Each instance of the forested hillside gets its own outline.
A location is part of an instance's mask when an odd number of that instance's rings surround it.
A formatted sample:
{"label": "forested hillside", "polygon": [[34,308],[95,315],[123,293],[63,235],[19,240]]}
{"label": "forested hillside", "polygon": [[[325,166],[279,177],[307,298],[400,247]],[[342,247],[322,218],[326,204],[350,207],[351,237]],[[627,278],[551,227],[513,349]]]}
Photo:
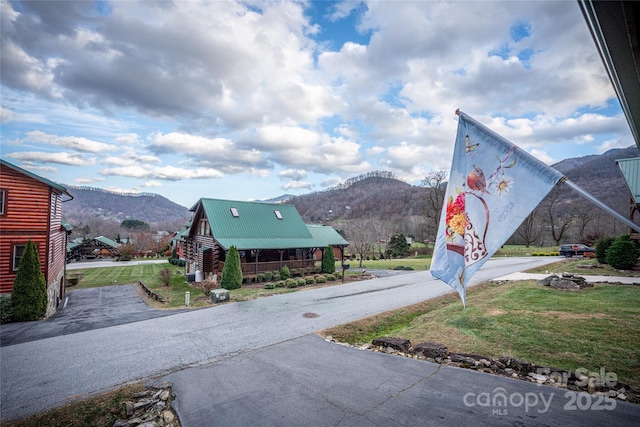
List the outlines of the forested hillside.
{"label": "forested hillside", "polygon": [[176,221],[183,221],[190,217],[190,211],[185,207],[177,204],[159,195],[150,193],[130,194],[116,193],[96,188],[68,186],[67,188],[73,197],[71,201],[64,203],[64,214],[66,221],[73,223],[74,221],[85,222],[87,217],[100,218],[112,221],[121,221],[127,218],[137,219],[150,223],[156,223]]}
{"label": "forested hillside", "polygon": [[[439,189],[432,186],[413,186],[389,176],[387,172],[375,172],[352,179],[350,183],[332,189],[291,198],[288,202],[295,205],[305,221],[315,223],[327,223],[348,234],[354,220],[369,221],[369,228],[379,228],[383,234],[399,232],[412,236],[419,240],[433,241],[435,235],[434,218],[439,217],[439,211],[430,200],[438,191],[442,193],[447,182],[441,181]],[[523,243],[551,245],[558,241],[574,240],[591,243],[602,234],[616,234],[625,232],[627,228],[578,194],[565,186],[561,185],[543,201],[532,217],[527,229],[513,236],[514,243]],[[621,172],[615,162],[618,159],[640,157],[640,152],[635,145],[627,148],[611,150],[603,154],[565,160],[554,166],[576,184],[624,216],[628,214],[629,192]]]}

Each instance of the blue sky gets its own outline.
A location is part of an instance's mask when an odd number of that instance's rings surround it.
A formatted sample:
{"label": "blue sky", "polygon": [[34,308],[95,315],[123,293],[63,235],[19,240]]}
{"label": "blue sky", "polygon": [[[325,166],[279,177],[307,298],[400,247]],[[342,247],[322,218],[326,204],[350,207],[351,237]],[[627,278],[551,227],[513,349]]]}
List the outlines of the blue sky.
{"label": "blue sky", "polygon": [[379,1],[363,2],[180,1],[20,2],[0,0],[1,54],[0,154],[5,160],[62,184],[88,186],[126,192],[153,192],[189,208],[201,197],[248,200],[319,191],[371,170],[385,170],[410,183],[417,184],[431,171],[449,169],[457,124],[457,107],[550,165],[564,159],[633,145],[630,131],[576,1],[494,2]]}

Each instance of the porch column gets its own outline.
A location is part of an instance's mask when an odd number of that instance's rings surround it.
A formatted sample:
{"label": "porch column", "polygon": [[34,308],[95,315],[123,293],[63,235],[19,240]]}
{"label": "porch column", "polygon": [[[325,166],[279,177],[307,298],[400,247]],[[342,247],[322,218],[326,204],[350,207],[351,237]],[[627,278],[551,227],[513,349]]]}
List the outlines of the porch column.
{"label": "porch column", "polygon": [[257,275],[259,271],[258,272],[259,256],[260,250],[258,249],[259,250],[255,250],[255,266],[254,271],[255,269],[255,274]]}

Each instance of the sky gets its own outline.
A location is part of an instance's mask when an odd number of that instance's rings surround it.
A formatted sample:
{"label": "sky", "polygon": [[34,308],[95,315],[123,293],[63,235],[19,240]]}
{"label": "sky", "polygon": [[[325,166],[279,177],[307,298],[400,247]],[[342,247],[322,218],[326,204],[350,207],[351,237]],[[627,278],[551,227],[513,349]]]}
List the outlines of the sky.
{"label": "sky", "polygon": [[1,58],[0,63],[0,155],[4,160],[66,186],[87,186],[121,192],[153,192],[189,208],[202,197],[238,200],[262,200],[286,194],[298,195],[328,189],[350,178],[372,171],[392,171],[397,178],[417,186],[431,172],[450,168],[457,125],[456,108],[461,110],[548,164],[634,145],[629,127],[576,1],[218,1],[214,0],[138,1],[0,1]]}

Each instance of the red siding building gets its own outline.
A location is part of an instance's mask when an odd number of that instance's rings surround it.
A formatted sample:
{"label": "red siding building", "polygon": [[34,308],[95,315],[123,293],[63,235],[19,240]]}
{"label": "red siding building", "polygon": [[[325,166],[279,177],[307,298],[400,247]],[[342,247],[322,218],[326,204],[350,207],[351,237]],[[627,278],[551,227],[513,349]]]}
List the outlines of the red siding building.
{"label": "red siding building", "polygon": [[54,313],[65,292],[65,276],[67,237],[67,229],[62,222],[62,202],[73,198],[64,187],[0,159],[0,294],[11,293],[20,258],[28,241],[32,241],[36,244],[42,271],[46,281],[48,298],[47,317]]}

